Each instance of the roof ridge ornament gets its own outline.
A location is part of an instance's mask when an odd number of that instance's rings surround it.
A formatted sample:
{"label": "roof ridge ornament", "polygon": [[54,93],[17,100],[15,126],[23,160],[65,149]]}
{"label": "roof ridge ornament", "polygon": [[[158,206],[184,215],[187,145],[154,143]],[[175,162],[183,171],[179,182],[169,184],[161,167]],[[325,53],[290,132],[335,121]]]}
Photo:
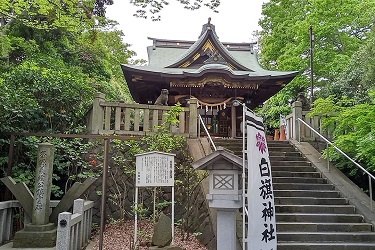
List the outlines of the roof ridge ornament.
{"label": "roof ridge ornament", "polygon": [[217,35],[215,29],[215,25],[211,24],[211,17],[209,17],[208,20],[208,22],[202,26],[202,30],[201,33],[198,38],[200,38],[206,31],[211,30],[216,37]]}
{"label": "roof ridge ornament", "polygon": [[225,61],[225,60],[220,53],[216,52],[209,52],[211,53],[207,53],[209,57],[208,59],[204,61],[204,64],[221,64],[228,65],[227,61]]}

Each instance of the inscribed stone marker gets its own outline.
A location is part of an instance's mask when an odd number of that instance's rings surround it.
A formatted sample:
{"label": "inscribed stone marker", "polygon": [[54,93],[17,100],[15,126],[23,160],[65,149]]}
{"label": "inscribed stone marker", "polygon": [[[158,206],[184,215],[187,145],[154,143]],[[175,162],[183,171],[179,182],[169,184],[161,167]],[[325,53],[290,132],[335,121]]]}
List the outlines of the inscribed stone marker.
{"label": "inscribed stone marker", "polygon": [[34,198],[32,218],[32,224],[37,225],[44,225],[49,223],[49,216],[50,198],[52,182],[53,163],[54,155],[54,148],[52,144],[48,143],[39,144],[37,165],[36,170],[36,178],[34,194]]}

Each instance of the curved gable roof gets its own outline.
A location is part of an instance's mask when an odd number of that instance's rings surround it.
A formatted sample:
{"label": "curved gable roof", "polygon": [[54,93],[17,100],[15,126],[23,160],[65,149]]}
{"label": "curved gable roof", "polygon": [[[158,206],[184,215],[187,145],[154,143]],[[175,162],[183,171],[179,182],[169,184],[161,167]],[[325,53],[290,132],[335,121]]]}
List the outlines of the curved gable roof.
{"label": "curved gable roof", "polygon": [[227,65],[234,70],[250,71],[251,72],[253,71],[242,64],[237,60],[233,57],[223,44],[219,40],[213,29],[207,29],[199,38],[178,60],[165,68],[186,68],[194,64],[199,58],[204,57],[209,59],[212,61],[223,59],[223,63]]}

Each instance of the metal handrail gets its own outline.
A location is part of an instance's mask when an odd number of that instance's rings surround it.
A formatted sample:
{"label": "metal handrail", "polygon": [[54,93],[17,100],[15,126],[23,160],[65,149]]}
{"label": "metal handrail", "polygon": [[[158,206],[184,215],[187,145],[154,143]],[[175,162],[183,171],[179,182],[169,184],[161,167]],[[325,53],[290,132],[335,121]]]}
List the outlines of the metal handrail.
{"label": "metal handrail", "polygon": [[211,136],[210,135],[206,127],[200,114],[198,114],[199,120],[201,124],[202,124],[205,131],[208,137],[211,144],[214,149],[214,151],[217,151],[216,145],[214,143]]}
{"label": "metal handrail", "polygon": [[[363,167],[355,161],[340,149],[322,135],[304,121],[300,118],[298,118],[299,126],[300,128],[300,124],[301,122],[312,131],[316,134],[322,139],[329,145],[336,149],[337,151],[343,155],[355,165],[367,174],[369,178],[369,186],[370,200],[370,204],[371,212],[373,212],[373,203],[372,196],[373,198],[372,189],[372,184],[371,179],[375,181],[375,177]],[[301,139],[301,129],[299,129],[299,136],[298,140],[300,143]],[[328,162],[328,171],[330,170],[329,167],[329,155],[327,156]],[[328,151],[327,149],[327,153],[328,155]]]}

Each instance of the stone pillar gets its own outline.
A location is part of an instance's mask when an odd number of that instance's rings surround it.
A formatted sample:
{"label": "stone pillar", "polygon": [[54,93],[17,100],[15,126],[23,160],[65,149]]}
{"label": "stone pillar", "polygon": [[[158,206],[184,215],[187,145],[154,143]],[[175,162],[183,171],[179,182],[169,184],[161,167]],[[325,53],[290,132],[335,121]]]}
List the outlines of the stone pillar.
{"label": "stone pillar", "polygon": [[36,177],[34,193],[34,199],[32,217],[32,224],[37,225],[43,225],[48,224],[49,220],[50,202],[50,198],[52,182],[53,163],[54,157],[54,148],[52,144],[46,143],[40,143],[39,148],[38,157],[36,171]]}
{"label": "stone pillar", "polygon": [[97,92],[94,98],[91,116],[90,118],[91,118],[89,122],[90,123],[88,127],[92,129],[89,132],[92,134],[99,134],[99,131],[103,129],[104,115],[104,110],[102,106],[100,106],[100,103],[105,101],[105,96],[103,93]]}
{"label": "stone pillar", "polygon": [[189,125],[189,137],[192,138],[197,138],[198,136],[198,115],[197,104],[198,102],[196,98],[191,98],[190,101],[189,110],[190,108]]}
{"label": "stone pillar", "polygon": [[298,101],[295,101],[292,105],[292,107],[293,123],[292,126],[293,126],[292,131],[292,136],[291,134],[292,139],[298,140],[300,129],[298,118],[302,119],[302,103]]}
{"label": "stone pillar", "polygon": [[217,250],[236,250],[236,213],[239,209],[217,209]]}
{"label": "stone pillar", "polygon": [[36,173],[36,179],[34,191],[34,198],[31,224],[26,224],[23,230],[16,232],[14,239],[13,246],[15,248],[33,248],[54,247],[56,244],[56,233],[57,231],[54,223],[49,223],[50,205],[50,200],[52,181],[52,177],[54,154],[54,148],[52,144],[48,143],[41,143],[39,146]]}

